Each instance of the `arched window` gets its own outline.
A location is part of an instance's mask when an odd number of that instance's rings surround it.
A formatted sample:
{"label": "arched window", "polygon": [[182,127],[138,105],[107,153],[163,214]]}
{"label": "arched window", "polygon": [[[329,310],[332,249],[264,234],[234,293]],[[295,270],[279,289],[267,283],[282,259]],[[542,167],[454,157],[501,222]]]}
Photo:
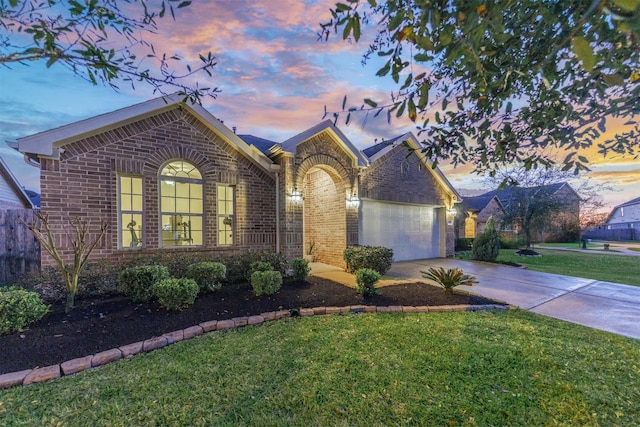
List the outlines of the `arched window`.
{"label": "arched window", "polygon": [[163,247],[180,246],[196,246],[203,245],[203,181],[201,173],[195,166],[183,160],[170,161],[161,171],[160,178],[161,239]]}

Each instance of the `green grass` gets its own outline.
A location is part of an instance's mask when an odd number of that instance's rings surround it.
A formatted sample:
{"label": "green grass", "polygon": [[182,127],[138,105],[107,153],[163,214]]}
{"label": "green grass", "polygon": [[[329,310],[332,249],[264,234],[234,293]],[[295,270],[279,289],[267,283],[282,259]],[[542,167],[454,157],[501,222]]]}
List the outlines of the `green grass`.
{"label": "green grass", "polygon": [[565,275],[619,283],[640,286],[640,257],[613,255],[566,251],[543,250],[536,248],[537,252],[541,253],[543,257],[523,257],[514,255],[515,250],[505,249],[501,250],[497,260],[522,264],[531,270]]}
{"label": "green grass", "polygon": [[4,425],[145,426],[294,426],[481,425],[581,425],[640,425],[640,341],[603,332],[522,311],[462,312],[418,314],[371,314],[323,316],[293,319],[209,335],[53,382],[0,391],[0,417]]}
{"label": "green grass", "polygon": [[[536,243],[535,246],[540,248],[549,247],[569,248],[576,249],[582,249],[582,242],[568,242],[566,243]],[[598,244],[594,243],[586,243],[587,249],[603,249],[603,244],[601,243]],[[615,245],[611,245],[612,248]]]}
{"label": "green grass", "polygon": [[627,249],[632,251],[639,252],[640,252],[640,248],[636,247],[628,247]]}

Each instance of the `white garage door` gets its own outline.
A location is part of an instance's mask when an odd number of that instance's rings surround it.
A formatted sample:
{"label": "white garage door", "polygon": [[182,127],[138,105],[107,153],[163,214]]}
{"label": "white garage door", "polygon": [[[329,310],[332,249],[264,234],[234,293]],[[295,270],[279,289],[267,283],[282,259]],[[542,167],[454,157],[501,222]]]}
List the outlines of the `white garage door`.
{"label": "white garage door", "polygon": [[361,205],[359,231],[360,245],[379,246],[388,247],[394,249],[394,260],[399,261],[428,258],[435,258],[440,257],[440,239],[438,211],[432,206],[395,204],[368,200],[362,200]]}

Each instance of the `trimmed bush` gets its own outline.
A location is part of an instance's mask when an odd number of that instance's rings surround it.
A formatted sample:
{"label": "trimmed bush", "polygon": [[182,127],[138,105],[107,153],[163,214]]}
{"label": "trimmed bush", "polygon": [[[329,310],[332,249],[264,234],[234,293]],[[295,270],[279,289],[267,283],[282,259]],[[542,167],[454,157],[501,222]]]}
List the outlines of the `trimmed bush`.
{"label": "trimmed bush", "polygon": [[144,266],[128,268],[122,271],[118,283],[118,290],[136,302],[146,302],[153,298],[154,294],[153,286],[159,281],[170,277],[167,267],[159,265],[151,265],[149,266]]}
{"label": "trimmed bush", "polygon": [[193,264],[188,267],[186,273],[186,278],[195,280],[199,287],[200,292],[212,292],[219,289],[222,285],[221,281],[225,279],[226,275],[226,268],[224,264],[215,262],[201,262],[199,263]]}
{"label": "trimmed bush", "polygon": [[252,263],[251,262],[250,269],[251,274],[252,276],[254,272],[260,271],[258,272],[274,271],[272,266],[270,263],[262,261],[256,261]]}
{"label": "trimmed bush", "polygon": [[369,246],[353,246],[345,249],[343,256],[344,260],[346,261],[347,271],[354,272],[360,269],[367,268],[377,271],[380,275],[384,275],[391,267],[393,260],[393,251],[392,249],[379,246],[375,247]]}
{"label": "trimmed bush", "polygon": [[273,294],[279,290],[282,284],[282,276],[280,272],[276,271],[255,271],[251,277],[251,285],[256,296],[269,295]]}
{"label": "trimmed bush", "polygon": [[308,275],[311,270],[308,261],[302,258],[296,258],[291,261],[291,265],[293,272],[293,276],[296,281],[307,281]]}
{"label": "trimmed bush", "polygon": [[478,283],[474,276],[464,274],[463,270],[458,268],[454,268],[446,270],[442,267],[435,268],[431,267],[427,272],[421,271],[424,278],[434,281],[439,285],[444,288],[444,291],[448,293],[453,293],[453,288],[463,285],[468,286]]}
{"label": "trimmed bush", "polygon": [[456,238],[455,241],[455,252],[471,250],[474,238]]}
{"label": "trimmed bush", "polygon": [[225,262],[227,269],[227,281],[231,283],[245,282],[249,282],[252,274],[251,263],[258,261],[268,262],[271,266],[271,270],[278,271],[284,276],[288,269],[288,260],[281,254],[268,251],[250,251],[237,256],[232,257]]}
{"label": "trimmed bush", "polygon": [[356,279],[356,291],[363,296],[372,296],[378,294],[378,289],[376,288],[376,284],[379,280],[381,275],[376,271],[372,269],[367,268],[363,268],[356,271],[355,275]]}
{"label": "trimmed bush", "polygon": [[493,217],[488,218],[485,228],[482,233],[478,234],[474,240],[472,249],[473,259],[483,261],[495,261],[499,253],[500,247],[500,243],[498,234],[495,228]]}
{"label": "trimmed bush", "polygon": [[0,335],[9,334],[20,330],[32,323],[40,319],[48,312],[49,308],[45,305],[40,297],[36,292],[32,292],[14,287],[10,288],[0,288]]}
{"label": "trimmed bush", "polygon": [[526,243],[524,239],[513,237],[500,236],[499,239],[500,244],[500,248],[507,249],[518,249],[526,245]]}
{"label": "trimmed bush", "polygon": [[195,280],[186,278],[170,278],[161,280],[155,283],[153,287],[154,294],[158,299],[161,305],[168,310],[180,310],[193,304],[198,294],[199,287]]}

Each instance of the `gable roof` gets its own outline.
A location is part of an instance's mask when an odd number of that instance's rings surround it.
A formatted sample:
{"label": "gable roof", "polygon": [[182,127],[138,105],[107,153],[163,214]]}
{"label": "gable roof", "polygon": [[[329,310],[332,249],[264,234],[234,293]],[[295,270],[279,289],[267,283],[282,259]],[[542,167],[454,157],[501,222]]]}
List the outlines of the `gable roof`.
{"label": "gable roof", "polygon": [[336,143],[341,146],[344,150],[352,159],[354,167],[364,167],[368,165],[368,162],[366,158],[330,120],[326,120],[300,133],[285,141],[281,145],[283,151],[290,152],[295,152],[297,145],[321,133],[325,132],[329,134]]}
{"label": "gable roof", "polygon": [[475,197],[488,197],[487,204],[490,200],[491,196],[496,196],[503,205],[506,204],[515,197],[519,197],[521,193],[527,189],[542,189],[550,194],[555,194],[561,189],[566,186],[573,192],[576,193],[569,184],[565,182],[560,182],[556,183],[539,186],[531,187],[510,186],[503,189],[490,191]]}
{"label": "gable roof", "polygon": [[247,134],[237,135],[248,144],[253,146],[257,148],[261,152],[266,155],[268,155],[270,151],[273,147],[280,147],[281,144],[273,141],[252,135]]}
{"label": "gable roof", "polygon": [[65,145],[132,123],[178,108],[183,108],[193,115],[210,129],[219,134],[232,146],[267,172],[272,172],[274,164],[260,150],[252,150],[250,146],[203,107],[186,101],[183,96],[173,94],[153,99],[145,102],[93,117],[19,139],[9,144],[35,161],[39,157],[58,159]]}
{"label": "gable roof", "polygon": [[[16,201],[22,204],[24,208],[32,209],[34,206],[30,198],[27,194],[25,190],[20,184],[7,165],[4,160],[0,156],[0,178],[4,182],[0,184],[0,189],[5,188],[11,192],[7,195],[13,195],[12,200],[5,200],[8,201]],[[1,196],[2,191],[0,191]]]}
{"label": "gable roof", "polygon": [[450,195],[453,203],[458,203],[462,201],[462,197],[451,184],[439,168],[434,168],[433,163],[427,160],[425,156],[420,156],[418,153],[422,147],[418,140],[413,133],[409,132],[387,141],[384,141],[362,151],[367,155],[370,164],[374,162],[397,147],[406,144],[409,148],[414,149],[413,153],[416,154],[421,162],[427,166],[426,168],[432,175]]}
{"label": "gable roof", "polygon": [[640,197],[638,197],[623,203],[614,207],[614,210],[621,207],[625,207],[633,205],[640,204]]}
{"label": "gable roof", "polygon": [[499,198],[495,195],[487,194],[477,196],[465,197],[462,202],[461,208],[466,211],[479,212],[489,205],[490,202],[495,198],[497,202],[502,208],[502,204]]}

